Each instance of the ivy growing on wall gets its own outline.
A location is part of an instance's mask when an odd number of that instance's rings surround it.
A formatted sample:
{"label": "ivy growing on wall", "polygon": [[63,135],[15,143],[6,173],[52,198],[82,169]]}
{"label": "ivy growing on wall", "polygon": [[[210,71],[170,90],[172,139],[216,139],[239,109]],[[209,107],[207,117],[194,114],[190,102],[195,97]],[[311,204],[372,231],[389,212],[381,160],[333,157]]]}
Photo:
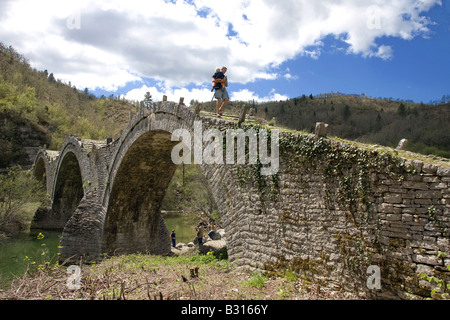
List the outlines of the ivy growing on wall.
{"label": "ivy growing on wall", "polygon": [[280,154],[282,155],[283,161],[287,161],[287,167],[303,166],[305,170],[319,170],[322,174],[323,181],[330,187],[336,190],[335,199],[337,195],[338,204],[348,209],[352,214],[358,211],[358,204],[362,204],[366,212],[369,210],[371,204],[369,199],[370,191],[370,179],[372,174],[385,174],[388,178],[401,181],[408,170],[400,159],[389,154],[385,153],[380,153],[375,150],[366,150],[342,143],[323,138],[316,141],[310,135],[300,135],[284,132],[280,137]]}
{"label": "ivy growing on wall", "polygon": [[[240,187],[252,186],[256,187],[263,201],[267,198],[275,202],[279,193],[279,173],[267,176],[261,175],[261,170],[264,165],[260,162],[259,149],[256,164],[236,165],[236,173]],[[267,134],[267,140],[271,142],[271,130],[258,124],[242,123],[241,127],[244,131],[253,129],[259,137],[262,130],[266,130]],[[248,143],[246,140],[245,153],[246,163],[248,163],[249,153],[249,148]]]}
{"label": "ivy growing on wall", "polygon": [[324,200],[329,209],[345,212],[347,220],[353,228],[335,235],[338,246],[349,270],[365,275],[365,268],[370,265],[375,248],[380,248],[376,239],[365,239],[364,230],[368,228],[381,228],[379,217],[372,216],[373,193],[371,189],[380,177],[392,180],[402,181],[406,173],[413,170],[406,167],[403,160],[388,153],[382,153],[375,150],[367,150],[329,139],[321,138],[316,141],[313,136],[283,132],[280,136],[280,154],[284,162],[284,170],[289,171],[290,169],[310,171],[321,175],[326,195]]}

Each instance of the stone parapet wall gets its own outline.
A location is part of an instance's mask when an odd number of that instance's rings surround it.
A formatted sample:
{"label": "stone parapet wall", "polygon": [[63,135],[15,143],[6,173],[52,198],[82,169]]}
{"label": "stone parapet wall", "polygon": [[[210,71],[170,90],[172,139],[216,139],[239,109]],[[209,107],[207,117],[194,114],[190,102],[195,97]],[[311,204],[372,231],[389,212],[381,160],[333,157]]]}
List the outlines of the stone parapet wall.
{"label": "stone parapet wall", "polygon": [[[324,138],[315,143],[312,137],[288,134],[280,144],[281,166],[277,179],[278,189],[267,187],[261,192],[256,186],[260,183],[270,184],[270,179],[259,183],[254,173],[247,174],[245,183],[240,185],[240,192],[246,194],[245,215],[239,228],[244,256],[238,263],[276,272],[287,268],[295,271],[312,281],[354,293],[357,297],[374,298],[406,298],[430,294],[429,284],[418,276],[422,272],[448,280],[450,275],[445,266],[450,264],[450,210],[449,196],[450,168],[432,165],[418,161],[410,161],[374,151],[360,149]],[[368,269],[372,265],[381,269],[381,290],[372,290],[367,287]]]}

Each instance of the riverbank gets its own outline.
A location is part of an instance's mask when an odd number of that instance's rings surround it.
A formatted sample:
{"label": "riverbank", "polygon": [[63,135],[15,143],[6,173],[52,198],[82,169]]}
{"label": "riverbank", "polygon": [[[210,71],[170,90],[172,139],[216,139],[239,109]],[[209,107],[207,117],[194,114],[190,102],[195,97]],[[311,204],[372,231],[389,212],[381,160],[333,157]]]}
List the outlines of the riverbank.
{"label": "riverbank", "polygon": [[67,266],[49,266],[27,271],[21,278],[17,278],[12,284],[10,289],[0,293],[0,299],[15,300],[150,300],[272,300],[317,300],[350,299],[343,293],[331,290],[299,278],[293,273],[288,271],[282,274],[274,275],[269,275],[257,272],[248,272],[235,268],[225,259],[220,260],[212,254],[200,254],[197,247],[179,254],[175,253],[169,256],[156,256],[140,254],[135,254],[113,257],[94,265],[84,265],[80,267],[79,288],[74,288],[76,281],[68,285],[68,279],[76,277],[67,273]]}

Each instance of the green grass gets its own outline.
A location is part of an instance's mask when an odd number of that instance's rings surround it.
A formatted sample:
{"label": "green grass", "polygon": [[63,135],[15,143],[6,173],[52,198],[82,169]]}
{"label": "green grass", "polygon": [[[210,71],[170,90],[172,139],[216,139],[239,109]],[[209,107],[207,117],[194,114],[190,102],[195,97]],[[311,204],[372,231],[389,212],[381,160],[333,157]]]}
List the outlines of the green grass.
{"label": "green grass", "polygon": [[103,261],[101,265],[105,267],[109,267],[113,266],[121,270],[129,270],[140,269],[148,267],[169,266],[178,266],[182,265],[199,266],[203,266],[207,265],[220,267],[224,268],[228,268],[228,260],[222,260],[209,253],[205,255],[186,255],[168,256],[150,255],[138,253],[134,254],[113,257]]}
{"label": "green grass", "polygon": [[248,286],[253,287],[260,289],[262,289],[267,281],[268,279],[268,277],[260,273],[256,273],[252,275],[250,279],[243,282],[243,284]]}

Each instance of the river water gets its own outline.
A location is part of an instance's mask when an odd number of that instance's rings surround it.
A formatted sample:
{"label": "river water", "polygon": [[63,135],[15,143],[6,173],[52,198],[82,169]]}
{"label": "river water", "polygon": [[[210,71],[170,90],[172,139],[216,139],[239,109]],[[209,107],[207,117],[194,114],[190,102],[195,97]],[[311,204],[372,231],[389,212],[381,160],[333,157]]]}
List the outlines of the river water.
{"label": "river water", "polygon": [[57,257],[58,249],[61,232],[45,230],[33,230],[28,234],[24,234],[16,238],[5,241],[0,244],[0,289],[5,289],[9,288],[11,282],[14,278],[23,276],[26,271],[28,265],[34,262],[38,264],[42,263],[46,261],[57,262]]}
{"label": "river water", "polygon": [[[16,277],[20,277],[24,275],[29,264],[33,262],[42,263],[46,258],[56,263],[58,256],[58,249],[61,233],[60,231],[38,230],[31,230],[30,234],[24,234],[17,238],[8,240],[0,244],[0,289],[4,290],[9,288],[12,280]],[[186,243],[193,241],[196,234],[195,228],[195,224],[192,219],[180,213],[166,213],[163,217],[169,232],[175,230],[177,237],[177,243],[181,242]]]}

